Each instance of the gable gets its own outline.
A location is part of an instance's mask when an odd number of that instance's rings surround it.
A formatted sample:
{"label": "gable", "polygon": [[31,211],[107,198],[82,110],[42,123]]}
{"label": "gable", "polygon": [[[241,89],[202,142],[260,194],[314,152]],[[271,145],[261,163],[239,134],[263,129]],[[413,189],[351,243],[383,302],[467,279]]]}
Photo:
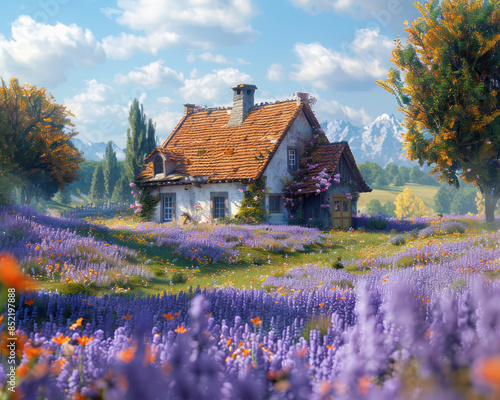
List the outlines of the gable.
{"label": "gable", "polygon": [[266,168],[281,142],[299,114],[302,110],[310,125],[317,129],[321,127],[306,102],[293,100],[278,103],[255,106],[249,110],[244,122],[240,125],[235,127],[227,127],[231,110],[225,109],[211,109],[192,112],[184,117],[160,148],[156,148],[146,159],[147,164],[146,168],[137,178],[139,184],[148,182],[154,178],[152,164],[154,154],[159,151],[169,160],[175,160],[175,170],[178,174],[195,177],[200,176],[206,176],[210,182],[222,182],[239,181],[250,182],[259,178]]}

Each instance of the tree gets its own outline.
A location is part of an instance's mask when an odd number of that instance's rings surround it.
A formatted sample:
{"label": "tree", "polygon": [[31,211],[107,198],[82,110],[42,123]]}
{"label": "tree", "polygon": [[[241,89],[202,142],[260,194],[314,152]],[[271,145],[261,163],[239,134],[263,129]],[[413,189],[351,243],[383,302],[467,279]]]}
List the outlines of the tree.
{"label": "tree", "polygon": [[368,202],[368,203],[366,207],[366,213],[373,216],[373,215],[384,214],[385,214],[382,206],[379,200],[377,199],[373,199]]}
{"label": "tree", "polygon": [[65,106],[57,104],[51,94],[47,95],[45,88],[38,89],[34,86],[27,84],[21,87],[17,79],[12,78],[8,88],[3,79],[0,91],[0,111],[1,115],[0,142],[2,156],[0,162],[0,170],[6,170],[16,175],[18,179],[15,185],[20,188],[22,204],[30,204],[32,198],[43,198],[49,200],[57,192],[78,178],[79,163],[84,160],[70,139],[77,135],[69,118],[74,115]]}
{"label": "tree", "polygon": [[456,215],[465,215],[469,212],[475,214],[477,213],[476,199],[477,189],[471,187],[462,188],[457,191],[450,205],[450,211]]}
{"label": "tree", "polygon": [[126,176],[124,175],[123,174],[117,183],[113,192],[111,200],[113,202],[125,203],[130,201],[131,195],[131,189],[130,184]]}
{"label": "tree", "polygon": [[119,178],[119,169],[118,169],[116,153],[113,149],[112,145],[112,141],[108,141],[105,151],[105,157],[103,171],[105,186],[105,196],[109,199],[111,199],[114,188]]}
{"label": "tree", "polygon": [[99,163],[94,171],[89,197],[93,202],[98,203],[102,202],[104,198],[105,194],[105,184],[103,170],[103,164]]}
{"label": "tree", "polygon": [[395,175],[392,181],[393,185],[396,186],[402,186],[406,183],[403,178],[401,174],[396,174],[398,175]]}
{"label": "tree", "polygon": [[391,181],[393,180],[395,176],[399,174],[399,167],[396,165],[392,163],[388,163],[385,168],[388,180]]}
{"label": "tree", "polygon": [[71,196],[67,190],[63,191],[58,191],[54,197],[53,200],[60,203],[64,205],[69,205],[71,201]]}
{"label": "tree", "polygon": [[145,156],[149,155],[156,147],[156,138],[155,134],[156,130],[156,126],[153,122],[151,118],[148,121],[146,132],[146,139],[144,148],[144,152]]}
{"label": "tree", "polygon": [[396,207],[395,203],[391,202],[392,201],[388,201],[382,206],[383,208],[383,214],[384,214],[390,217],[394,217],[396,216],[395,211],[396,211]]}
{"label": "tree", "polygon": [[146,140],[146,117],[145,117],[142,105],[140,105],[138,100],[134,99],[129,112],[129,122],[130,126],[127,130],[127,140],[125,166],[126,176],[130,182],[134,182],[136,178],[142,169],[144,158],[144,151]]}
{"label": "tree", "polygon": [[385,174],[382,170],[379,175],[376,178],[374,184],[377,186],[384,186],[388,185],[389,182],[388,182]]}
{"label": "tree", "polygon": [[[499,59],[500,49],[500,3],[496,0],[481,1],[477,0],[428,0],[423,7],[420,3],[413,3],[422,15],[405,30],[409,33],[405,47],[398,40],[391,59],[400,70],[391,69],[385,82],[376,82],[395,96],[401,109],[405,114],[404,123],[407,128],[404,146],[410,159],[418,159],[421,167],[426,160],[428,165],[435,164],[429,173],[439,175],[438,179],[459,188],[458,176],[478,187],[484,196],[486,221],[493,222],[494,210],[500,196],[500,177],[498,160],[500,151],[500,110],[498,106],[500,79]],[[405,75],[403,81],[400,71]]]}
{"label": "tree", "polygon": [[434,196],[433,198],[435,206],[435,212],[442,214],[450,214],[451,210],[450,206],[455,196],[456,190],[455,188],[442,186]]}
{"label": "tree", "polygon": [[416,218],[421,217],[427,214],[428,212],[421,198],[418,197],[413,194],[412,190],[407,187],[396,197],[395,206],[395,211],[396,217],[400,219],[409,218]]}

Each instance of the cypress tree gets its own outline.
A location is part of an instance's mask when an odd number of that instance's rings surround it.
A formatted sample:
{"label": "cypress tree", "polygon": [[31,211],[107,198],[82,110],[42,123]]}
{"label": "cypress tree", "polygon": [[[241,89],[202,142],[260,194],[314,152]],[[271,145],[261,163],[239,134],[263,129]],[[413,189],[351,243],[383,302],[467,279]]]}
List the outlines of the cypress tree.
{"label": "cypress tree", "polygon": [[112,145],[112,141],[109,141],[106,146],[105,155],[104,166],[103,170],[105,186],[105,195],[108,199],[112,198],[113,191],[117,182],[119,178],[119,169],[118,169],[116,153],[113,149]]}
{"label": "cypress tree", "polygon": [[102,163],[99,163],[94,172],[89,196],[90,200],[96,203],[102,202],[104,198],[105,192],[105,184]]}
{"label": "cypress tree", "polygon": [[124,175],[123,174],[116,184],[112,196],[111,201],[114,202],[125,203],[129,201],[130,201],[131,193],[131,188],[128,180],[126,176]]}
{"label": "cypress tree", "polygon": [[127,130],[127,142],[125,164],[125,170],[127,179],[131,182],[135,181],[143,166],[146,137],[146,118],[142,107],[137,99],[134,99],[129,112],[129,122],[130,126]]}
{"label": "cypress tree", "polygon": [[149,155],[156,147],[156,139],[155,134],[156,128],[151,118],[149,118],[147,126],[146,134],[146,138],[144,152],[145,156]]}

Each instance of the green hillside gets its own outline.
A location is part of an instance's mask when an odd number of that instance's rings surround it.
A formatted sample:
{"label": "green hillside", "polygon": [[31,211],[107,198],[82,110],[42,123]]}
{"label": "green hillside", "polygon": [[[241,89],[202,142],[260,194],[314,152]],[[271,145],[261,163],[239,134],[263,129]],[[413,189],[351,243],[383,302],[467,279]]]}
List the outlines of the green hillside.
{"label": "green hillside", "polygon": [[368,193],[361,193],[358,203],[358,211],[362,211],[371,200],[378,199],[382,205],[389,201],[394,202],[397,195],[403,191],[405,187],[409,187],[415,195],[421,198],[426,206],[434,212],[434,202],[433,198],[439,189],[439,186],[435,186],[412,183],[408,183],[404,186],[396,187],[392,185],[382,186],[371,185],[372,192]]}

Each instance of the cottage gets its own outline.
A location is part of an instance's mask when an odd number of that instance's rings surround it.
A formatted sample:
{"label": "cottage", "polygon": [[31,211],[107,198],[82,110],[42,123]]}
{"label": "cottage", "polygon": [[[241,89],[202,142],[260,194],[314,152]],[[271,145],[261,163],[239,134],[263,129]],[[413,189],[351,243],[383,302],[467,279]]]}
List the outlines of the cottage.
{"label": "cottage", "polygon": [[[266,189],[264,204],[268,223],[286,223],[288,219],[287,211],[284,207],[284,183],[299,166],[299,156],[303,148],[305,139],[318,132],[323,135],[319,124],[304,95],[300,93],[296,99],[272,103],[254,104],[254,94],[257,87],[253,85],[241,84],[233,87],[233,108],[197,108],[192,104],[185,104],[183,117],[163,144],[152,151],[145,159],[146,167],[137,178],[137,185],[151,189],[154,195],[160,195],[160,201],[153,216],[153,221],[179,223],[182,216],[203,222],[233,216],[238,212],[247,186],[259,179],[263,179]],[[329,177],[339,173],[343,184],[332,184],[328,190],[316,196],[315,180],[309,180],[301,190],[303,217],[325,219],[333,225],[348,228],[351,224],[351,215],[356,212],[356,194],[371,191],[361,176],[347,142],[321,144],[319,161],[311,174],[326,170]]]}

